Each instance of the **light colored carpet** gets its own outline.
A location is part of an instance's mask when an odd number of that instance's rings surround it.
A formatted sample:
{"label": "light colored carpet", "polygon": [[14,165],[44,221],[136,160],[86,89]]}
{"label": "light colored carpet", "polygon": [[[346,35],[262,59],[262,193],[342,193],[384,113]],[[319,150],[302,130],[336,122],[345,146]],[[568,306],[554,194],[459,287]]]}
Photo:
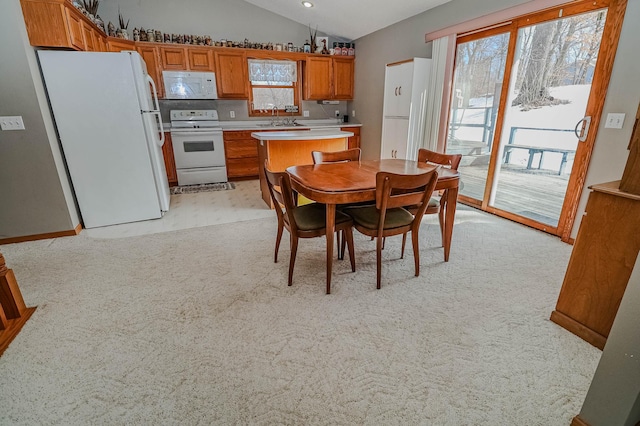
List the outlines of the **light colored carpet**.
{"label": "light colored carpet", "polygon": [[421,230],[422,275],[414,278],[412,249],[399,261],[400,237],[388,238],[384,254],[382,290],[375,290],[375,243],[356,233],[357,273],[351,273],[347,261],[338,261],[334,270],[332,295],[325,295],[325,239],[301,240],[292,288],[286,285],[289,250],[286,231],[278,265],[272,260],[276,221],[271,218],[121,239],[95,239],[86,235],[2,246],[9,267],[14,270],[28,306],[39,305],[36,312],[0,360],[0,425],[69,424],[295,424],[554,425],[567,425],[579,411],[602,352],[549,321],[572,248],[549,235],[470,209],[458,209],[450,262],[443,263],[436,220],[430,217]]}

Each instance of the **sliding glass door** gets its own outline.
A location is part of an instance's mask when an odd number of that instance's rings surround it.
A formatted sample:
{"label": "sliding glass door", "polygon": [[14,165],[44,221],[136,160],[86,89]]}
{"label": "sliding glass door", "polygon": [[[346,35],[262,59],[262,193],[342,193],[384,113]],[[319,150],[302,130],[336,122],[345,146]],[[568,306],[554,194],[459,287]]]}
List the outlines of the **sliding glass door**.
{"label": "sliding glass door", "polygon": [[599,63],[603,56],[611,59],[616,47],[602,43],[606,27],[613,33],[613,24],[608,18],[608,7],[614,1],[577,2],[569,6],[521,18],[497,27],[458,38],[446,153],[461,153],[463,157],[460,168],[463,185],[461,201],[557,235],[567,234],[577,207],[581,185],[584,181],[594,137],[588,133],[592,119],[602,108],[602,89],[608,82],[606,67]]}

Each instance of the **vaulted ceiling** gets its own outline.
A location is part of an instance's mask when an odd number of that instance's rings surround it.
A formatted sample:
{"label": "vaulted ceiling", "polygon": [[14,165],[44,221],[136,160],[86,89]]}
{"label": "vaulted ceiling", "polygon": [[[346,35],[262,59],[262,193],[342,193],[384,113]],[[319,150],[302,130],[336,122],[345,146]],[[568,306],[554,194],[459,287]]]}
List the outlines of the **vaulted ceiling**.
{"label": "vaulted ceiling", "polygon": [[307,8],[303,6],[301,0],[244,0],[257,6],[305,25],[310,25],[314,31],[317,25],[318,31],[345,40],[354,40],[361,37],[452,0],[401,0],[397,1],[381,0],[310,0],[314,7]]}

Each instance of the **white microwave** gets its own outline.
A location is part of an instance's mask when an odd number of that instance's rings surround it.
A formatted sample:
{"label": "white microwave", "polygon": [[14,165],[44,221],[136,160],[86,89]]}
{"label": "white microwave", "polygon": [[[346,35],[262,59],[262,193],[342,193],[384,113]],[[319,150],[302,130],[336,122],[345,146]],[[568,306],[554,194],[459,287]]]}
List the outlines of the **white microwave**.
{"label": "white microwave", "polygon": [[163,80],[165,92],[165,98],[170,99],[218,99],[217,92],[215,73],[211,72],[166,71],[163,71]]}

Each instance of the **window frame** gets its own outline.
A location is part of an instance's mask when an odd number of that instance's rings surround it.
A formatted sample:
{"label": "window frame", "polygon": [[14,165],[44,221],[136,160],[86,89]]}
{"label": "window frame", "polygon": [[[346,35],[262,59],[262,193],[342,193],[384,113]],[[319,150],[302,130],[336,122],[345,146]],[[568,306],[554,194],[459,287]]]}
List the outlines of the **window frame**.
{"label": "window frame", "polygon": [[[298,107],[298,111],[300,111],[301,105],[301,98],[300,81],[302,74],[302,65],[301,61],[293,59],[272,58],[260,57],[252,57],[247,60],[253,59],[262,60],[290,60],[291,62],[295,62],[298,79],[291,86],[287,85],[267,85],[253,84],[249,76],[248,82],[249,88],[248,111],[249,117],[263,117],[272,116],[274,110],[261,110],[253,108],[254,102],[253,88],[267,88],[271,89],[276,88],[293,89],[293,105]],[[277,108],[277,112],[285,113],[284,105],[282,108]]]}

